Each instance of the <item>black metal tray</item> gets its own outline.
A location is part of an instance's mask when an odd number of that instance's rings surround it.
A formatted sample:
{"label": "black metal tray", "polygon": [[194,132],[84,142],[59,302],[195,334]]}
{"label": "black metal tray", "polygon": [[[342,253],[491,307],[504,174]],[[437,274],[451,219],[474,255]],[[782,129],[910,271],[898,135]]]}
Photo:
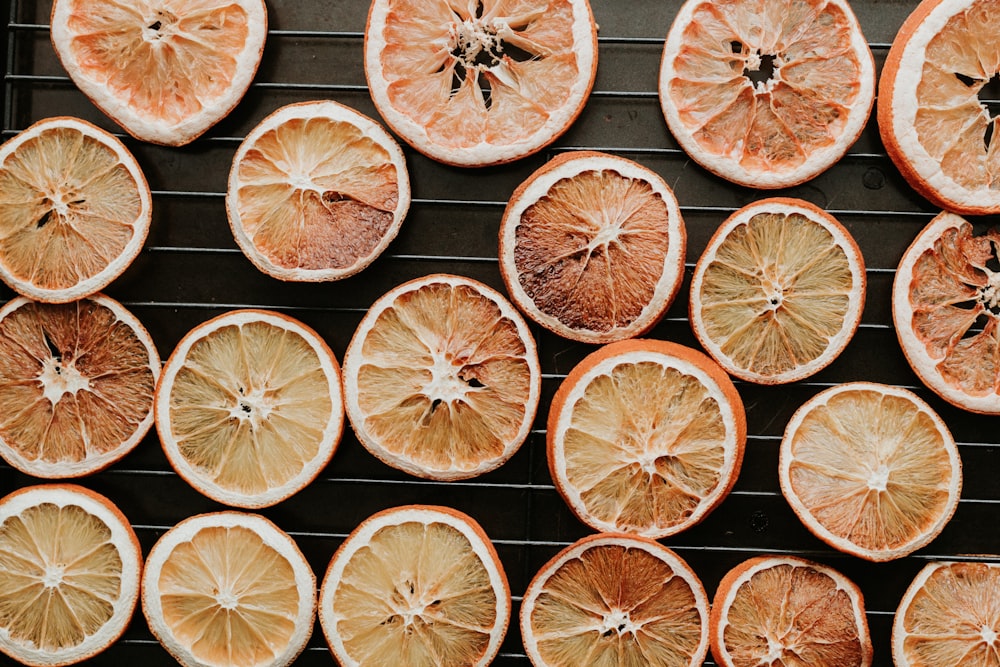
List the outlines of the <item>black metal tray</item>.
{"label": "black metal tray", "polygon": [[[657,101],[656,84],[663,39],[680,4],[679,0],[590,0],[600,28],[598,81],[584,111],[569,132],[542,153],[502,167],[479,169],[448,168],[407,149],[414,201],[399,237],[372,266],[346,281],[317,285],[280,283],[258,272],[236,248],[226,220],[223,198],[230,161],[242,137],[263,117],[286,102],[333,98],[377,119],[361,67],[367,1],[268,0],[270,29],[262,63],[254,84],[236,110],[201,138],[185,148],[164,148],[138,142],[124,135],[70,83],[54,54],[47,34],[51,0],[4,0],[3,140],[44,116],[77,115],[119,134],[140,161],[154,192],[154,219],[146,247],[129,270],[106,290],[144,321],[165,359],[183,334],[205,319],[238,306],[266,307],[288,313],[318,330],[340,358],[365,309],[381,294],[405,280],[434,272],[462,273],[503,290],[496,257],[498,224],[507,197],[526,176],[557,152],[580,148],[605,150],[637,160],[660,173],[676,191],[688,229],[688,274],[716,226],[734,209],[771,193],[731,186],[691,162],[668,133]],[[873,117],[860,140],[834,168],[805,185],[779,192],[811,201],[835,214],[857,238],[867,263],[869,289],[862,325],[841,358],[809,381],[772,388],[737,383],[748,412],[750,436],[742,474],[731,496],[699,526],[665,541],[692,565],[711,595],[726,570],[756,554],[797,554],[833,565],[864,589],[878,665],[890,665],[889,636],[894,609],[912,577],[928,560],[976,556],[998,561],[996,458],[1000,436],[996,418],[971,415],[948,406],[921,385],[905,362],[890,322],[890,290],[894,269],[905,247],[936,211],[905,184],[882,149]],[[787,419],[802,402],[829,384],[864,379],[913,388],[941,414],[958,440],[965,471],[963,498],[952,521],[935,541],[915,555],[886,564],[873,564],[831,550],[802,527],[780,494],[777,478],[777,447]],[[319,578],[345,535],[375,510],[406,503],[447,504],[473,515],[495,542],[510,580],[515,602],[511,626],[496,664],[527,665],[517,624],[518,602],[533,574],[551,555],[589,531],[567,509],[551,483],[546,463],[544,423],[551,395],[569,369],[591,349],[535,328],[544,376],[542,402],[534,430],[523,448],[501,469],[472,481],[453,483],[420,482],[378,462],[347,432],[331,464],[311,486],[263,513],[296,538]],[[154,434],[125,459],[82,483],[114,499],[133,523],[146,552],[165,530],[188,515],[221,509],[173,474]],[[900,24],[917,3],[913,0],[855,0],[854,6],[879,66]],[[94,662],[113,664],[173,664],[137,614],[122,639]],[[650,335],[696,346],[688,322],[686,284],[667,316]],[[318,626],[298,665],[333,663]],[[35,481],[5,466],[0,466],[0,493]],[[13,296],[2,287],[0,300]]]}

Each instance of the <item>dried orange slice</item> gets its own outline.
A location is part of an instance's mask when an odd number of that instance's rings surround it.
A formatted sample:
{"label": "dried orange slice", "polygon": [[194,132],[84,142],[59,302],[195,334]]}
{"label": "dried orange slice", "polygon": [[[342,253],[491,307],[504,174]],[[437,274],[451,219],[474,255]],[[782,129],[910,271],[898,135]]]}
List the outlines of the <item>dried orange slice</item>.
{"label": "dried orange slice", "polygon": [[37,122],[0,146],[0,278],[16,291],[35,300],[58,303],[72,301],[100,291],[127,268],[143,246],[151,221],[151,193],[142,171],[132,154],[112,135],[84,121],[66,117],[56,117]]}
{"label": "dried orange slice", "polygon": [[807,528],[827,544],[847,553],[876,562],[898,559],[924,546],[938,535],[956,510],[962,485],[961,461],[956,445],[946,425],[930,407],[910,391],[901,388],[865,382],[852,382],[825,389],[801,406],[789,421],[779,451],[779,482],[786,499]]}
{"label": "dried orange slice", "polygon": [[862,132],[872,107],[875,88],[875,63],[859,24],[846,0],[767,0],[688,0],[680,9],[668,33],[661,62],[659,92],[661,105],[669,130],[683,149],[698,163],[720,177],[751,188],[775,188],[793,186],[815,177],[842,157]]}
{"label": "dried orange slice", "polygon": [[459,166],[480,166],[508,162],[536,152],[560,136],[582,111],[596,77],[597,51],[596,26],[588,0],[484,0],[470,3],[447,0],[375,0],[371,5],[365,33],[365,70],[374,105],[390,127],[414,148],[438,161]]}
{"label": "dried orange slice", "polygon": [[718,228],[698,261],[692,277],[689,317],[695,336],[710,355],[732,375],[747,381],[765,384],[789,383],[811,376],[830,364],[847,346],[859,324],[864,306],[866,281],[863,257],[852,236],[835,218],[806,201],[770,197],[741,208]]}
{"label": "dried orange slice", "polygon": [[1000,28],[994,4],[987,0],[927,0],[920,3],[901,26],[887,55],[880,79],[877,114],[880,133],[887,152],[901,173],[915,190],[938,206],[960,213],[975,215],[1000,212],[1000,141],[994,141],[998,122],[987,106],[985,86],[1000,74],[1000,46],[995,37]]}
{"label": "dried orange slice", "polygon": [[266,117],[250,133],[234,155],[226,199],[228,218],[235,238],[244,254],[263,272],[283,280],[310,281],[334,280],[353,275],[370,264],[396,236],[411,201],[405,158],[397,143],[378,123],[350,108],[329,100],[288,105]]}
{"label": "dried orange slice", "polygon": [[171,465],[194,488],[214,500],[238,507],[253,508],[272,506],[296,493],[310,483],[331,459],[342,433],[344,421],[339,365],[330,349],[317,333],[299,321],[275,312],[247,309],[232,311],[198,325],[183,338],[168,359],[156,389],[155,420],[161,443]]}
{"label": "dried orange slice", "polygon": [[56,52],[72,80],[101,110],[136,138],[154,143],[179,146],[191,142],[236,107],[254,77],[260,61],[267,32],[267,12],[263,0],[150,0],[139,3],[122,3],[115,0],[55,0],[51,13],[51,39]]}
{"label": "dried orange slice", "polygon": [[258,515],[232,511],[198,515],[184,520],[163,534],[149,552],[142,580],[142,608],[150,630],[168,652],[184,667],[283,667],[292,663],[308,642],[313,629],[316,610],[316,576],[294,541],[272,522]]}
{"label": "dried orange slice", "polygon": [[719,667],[747,667],[751,665],[804,665],[848,667],[867,667],[872,664],[873,650],[861,591],[856,584],[835,569],[821,564],[790,556],[754,557],[735,567],[722,578],[713,601],[710,618],[712,654]]}
{"label": "dried orange slice", "polygon": [[451,508],[413,505],[394,508],[377,513],[360,524],[339,547],[330,562],[320,592],[319,619],[330,648],[339,664],[360,667],[403,665],[410,667],[486,667],[498,653],[509,623],[511,600],[506,575],[494,547],[476,520]]}
{"label": "dried orange slice", "polygon": [[139,543],[128,521],[109,499],[80,486],[64,484],[26,486],[0,499],[0,651],[26,665],[39,666],[67,665],[87,661],[117,641],[131,620],[139,595],[142,556]]}
{"label": "dried orange slice", "polygon": [[501,223],[499,250],[501,274],[514,303],[534,321],[564,337],[590,343],[604,343],[641,335],[653,327],[668,309],[683,279],[686,233],[678,204],[669,186],[655,172],[630,160],[590,150],[562,154],[532,174],[511,196]]}
{"label": "dried orange slice", "polygon": [[1000,618],[997,613],[1000,603],[1000,564],[971,561],[967,562],[935,562],[926,564],[915,577],[898,605],[892,626],[892,654],[896,667],[959,667],[963,665],[985,665],[998,664],[997,638],[1000,633]]}
{"label": "dried orange slice", "polygon": [[140,322],[119,303],[101,294],[68,304],[41,304],[19,296],[0,308],[0,454],[9,464],[30,475],[48,478],[76,477],[103,469],[132,451],[153,425],[153,393],[160,370],[160,360],[152,339]]}
{"label": "dried orange slice", "polygon": [[703,353],[671,342],[641,339],[611,343],[585,357],[567,376],[552,398],[547,430],[548,460],[553,481],[572,511],[585,523],[598,531],[631,533],[657,539],[678,533],[701,521],[727,496],[738,476],[745,448],[746,424],[743,402],[724,370]]}
{"label": "dried orange slice", "polygon": [[910,365],[923,383],[952,404],[976,413],[1000,414],[1000,342],[997,324],[1000,313],[1000,275],[995,266],[1000,246],[1000,232],[993,230],[981,235],[976,234],[971,224],[956,214],[945,212],[935,217],[917,236],[901,258],[894,279],[892,298],[893,319],[900,344]]}
{"label": "dried orange slice", "polygon": [[616,534],[599,534],[586,537],[569,546],[546,563],[530,582],[522,601],[520,615],[523,641],[529,658],[535,667],[576,667],[582,665],[643,665],[649,667],[701,667],[708,652],[709,602],[701,581],[687,563],[671,550],[650,539]]}
{"label": "dried orange slice", "polygon": [[499,467],[516,452],[530,431],[539,401],[541,376],[535,343],[523,318],[503,296],[480,282],[460,276],[435,274],[404,283],[377,300],[360,323],[344,355],[343,371],[347,417],[362,444],[375,456],[393,467],[420,477],[443,480],[469,478]]}

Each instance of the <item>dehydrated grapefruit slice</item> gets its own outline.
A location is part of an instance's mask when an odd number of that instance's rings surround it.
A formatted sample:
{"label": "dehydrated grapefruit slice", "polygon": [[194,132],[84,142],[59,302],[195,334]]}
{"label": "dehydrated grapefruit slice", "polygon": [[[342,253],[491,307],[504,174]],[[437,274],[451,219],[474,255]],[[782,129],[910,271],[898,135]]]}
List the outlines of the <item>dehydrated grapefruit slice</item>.
{"label": "dehydrated grapefruit slice", "polygon": [[101,110],[136,138],[154,143],[179,146],[191,142],[236,107],[251,82],[259,64],[267,31],[267,12],[263,0],[151,0],[124,3],[113,0],[55,0],[51,17],[52,45],[72,80]]}
{"label": "dehydrated grapefruit slice", "polygon": [[42,304],[20,297],[9,301],[0,311],[0,456],[17,469],[37,477],[60,478],[81,476],[107,467],[134,449],[153,424],[153,393],[160,370],[160,360],[152,339],[139,321],[119,303],[101,294],[68,304]]}
{"label": "dehydrated grapefruit slice", "polygon": [[793,382],[811,376],[832,362],[847,346],[859,324],[864,306],[866,278],[862,255],[852,236],[835,218],[806,201],[771,197],[739,209],[718,228],[698,261],[692,277],[689,318],[696,337],[710,355],[732,375],[751,382],[773,384]]}
{"label": "dehydrated grapefruit slice", "polygon": [[123,272],[141,250],[151,222],[151,194],[145,178],[133,155],[112,135],[82,120],[57,116],[37,122],[0,146],[0,277],[16,291],[35,300],[58,303],[72,301],[100,291]]}
{"label": "dehydrated grapefruit slice", "polygon": [[138,540],[127,520],[109,499],[82,487],[65,484],[27,486],[0,499],[0,651],[26,665],[51,667],[88,661],[117,640],[131,620],[139,595],[142,556]]}
{"label": "dehydrated grapefruit slice", "polygon": [[537,151],[560,136],[579,115],[589,95],[596,74],[597,50],[596,28],[588,0],[376,0],[372,3],[365,33],[365,70],[374,104],[388,125],[414,148],[439,161],[459,166],[479,166],[509,162]]}
{"label": "dehydrated grapefruit slice", "polygon": [[275,505],[308,485],[329,462],[341,437],[344,421],[340,368],[331,350],[315,331],[293,318],[271,311],[246,309],[228,312],[194,327],[178,344],[164,366],[155,394],[155,421],[161,443],[171,465],[194,488],[217,501],[246,509]]}
{"label": "dehydrated grapefruit slice", "polygon": [[896,667],[960,667],[964,665],[1000,665],[997,637],[1000,631],[1000,564],[970,561],[966,562],[936,562],[925,565],[915,577],[898,605],[894,618],[892,632],[892,653]]}
{"label": "dehydrated grapefruit slice", "polygon": [[293,663],[311,637],[316,613],[316,576],[295,542],[277,526],[261,516],[239,512],[224,512],[198,515],[182,521],[162,535],[149,552],[142,580],[142,608],[150,629],[166,650],[184,667],[284,667]]}
{"label": "dehydrated grapefruit slice", "polygon": [[373,455],[392,466],[416,476],[444,480],[469,478],[499,467],[515,453],[529,433],[539,401],[541,376],[535,343],[523,318],[503,296],[480,282],[460,276],[437,274],[410,281],[393,289],[375,302],[359,325],[344,355],[344,385],[347,416],[360,441]]}
{"label": "dehydrated grapefruit slice", "polygon": [[847,0],[688,0],[680,9],[668,33],[662,57],[659,84],[661,106],[670,131],[687,154],[709,171],[738,184],[759,189],[794,186],[816,176],[842,157],[864,129],[875,95],[875,62]]}
{"label": "dehydrated grapefruit slice", "polygon": [[911,367],[923,382],[944,399],[961,408],[978,413],[1000,414],[1000,333],[997,326],[1000,318],[1000,273],[996,270],[1000,233],[995,230],[977,236],[971,224],[956,214],[945,212],[935,217],[917,236],[901,258],[894,280],[892,298],[893,319],[900,344]]}
{"label": "dehydrated grapefruit slice", "polygon": [[572,511],[586,524],[599,531],[632,533],[656,539],[673,535],[701,521],[727,496],[738,476],[745,448],[746,424],[743,404],[727,373],[703,353],[666,341],[635,339],[608,344],[584,358],[568,375],[553,396],[547,427],[548,461],[553,481]]}
{"label": "dehydrated grapefruit slice", "polygon": [[653,327],[668,309],[683,279],[686,233],[677,201],[668,185],[656,173],[630,160],[590,150],[561,154],[531,175],[511,196],[501,223],[499,250],[501,274],[514,303],[533,320],[564,337],[590,343],[604,343],[641,335]]}
{"label": "dehydrated grapefruit slice", "polygon": [[752,665],[797,665],[851,667],[867,667],[872,664],[873,650],[861,591],[856,584],[835,569],[800,558],[775,556],[752,558],[735,567],[722,578],[713,601],[710,618],[712,655],[720,667],[748,667]]}
{"label": "dehydrated grapefruit slice", "polygon": [[361,667],[404,665],[411,667],[487,667],[497,655],[509,623],[511,600],[506,574],[492,543],[477,522],[465,514],[446,507],[415,505],[387,509],[366,519],[348,537],[333,555],[322,584],[319,606],[319,620],[333,654],[340,664]]}
{"label": "dehydrated grapefruit slice", "polygon": [[1000,74],[1000,42],[996,39],[1000,26],[995,4],[988,0],[927,0],[920,3],[899,29],[887,56],[880,79],[877,116],[882,139],[889,156],[912,187],[936,205],[960,213],[974,215],[1000,212],[1000,142],[995,134],[998,122],[987,107],[984,88]]}
{"label": "dehydrated grapefruit slice", "polygon": [[795,513],[813,534],[839,550],[877,563],[900,558],[926,545],[941,532],[957,508],[962,484],[961,460],[956,445],[946,425],[928,405],[907,389],[865,382],[851,382],[826,389],[802,405],[790,419],[779,449],[779,480],[782,491]]}
{"label": "dehydrated grapefruit slice", "polygon": [[701,581],[687,563],[671,550],[650,539],[633,536],[605,533],[586,537],[569,546],[546,563],[530,582],[522,601],[520,615],[523,641],[529,658],[535,667],[575,667],[583,665],[642,665],[648,667],[701,667],[708,652],[709,644],[708,628],[709,602]]}
{"label": "dehydrated grapefruit slice", "polygon": [[308,281],[335,280],[353,275],[370,264],[395,238],[410,204],[409,180],[403,153],[393,138],[376,122],[352,109],[330,100],[287,105],[265,118],[251,131],[234,156],[226,200],[229,222],[239,247],[259,270],[282,280]]}

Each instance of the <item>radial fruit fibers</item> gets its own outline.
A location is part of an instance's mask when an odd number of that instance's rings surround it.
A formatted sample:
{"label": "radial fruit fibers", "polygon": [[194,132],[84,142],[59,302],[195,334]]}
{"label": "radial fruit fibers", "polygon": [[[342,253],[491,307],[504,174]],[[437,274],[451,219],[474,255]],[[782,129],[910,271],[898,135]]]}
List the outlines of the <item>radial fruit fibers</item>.
{"label": "radial fruit fibers", "polygon": [[636,339],[608,344],[584,358],[568,375],[553,396],[547,428],[548,461],[553,481],[572,511],[586,524],[598,531],[631,533],[657,539],[677,533],[701,521],[727,496],[738,476],[745,448],[746,422],[742,400],[723,369],[701,352],[667,341]]}
{"label": "radial fruit fibers", "polygon": [[562,154],[535,172],[512,194],[501,222],[499,251],[501,274],[515,304],[533,320],[564,337],[590,343],[604,343],[640,335],[652,328],[667,311],[683,279],[686,233],[677,201],[668,185],[656,173],[632,161],[604,153],[581,151]]}
{"label": "radial fruit fibers", "polygon": [[689,156],[711,172],[738,184],[755,188],[790,187],[813,178],[842,157],[859,136],[868,119],[874,98],[875,72],[873,57],[847,0],[688,0],[680,9],[668,33],[661,62],[659,90],[661,106],[670,132]]}
{"label": "radial fruit fibers", "polygon": [[389,126],[414,148],[439,161],[459,166],[480,166],[508,162],[538,151],[561,135],[579,115],[589,95],[597,70],[597,29],[588,0],[375,0],[371,6],[365,33],[365,70],[373,102]]}

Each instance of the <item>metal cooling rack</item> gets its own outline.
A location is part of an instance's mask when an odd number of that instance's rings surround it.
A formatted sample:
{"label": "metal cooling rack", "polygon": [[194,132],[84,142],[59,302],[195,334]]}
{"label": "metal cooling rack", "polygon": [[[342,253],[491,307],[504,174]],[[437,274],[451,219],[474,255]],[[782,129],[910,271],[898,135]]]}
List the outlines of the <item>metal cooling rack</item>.
{"label": "metal cooling rack", "polygon": [[[893,271],[905,247],[936,211],[908,188],[884,153],[873,118],[850,153],[826,173],[804,185],[779,192],[761,192],[726,184],[690,162],[667,132],[657,101],[657,77],[664,36],[680,3],[676,0],[590,0],[600,28],[598,79],[586,109],[568,133],[541,154],[501,167],[472,170],[444,167],[406,148],[414,199],[402,232],[381,258],[359,275],[335,284],[284,284],[258,273],[236,248],[225,217],[224,196],[230,160],[240,141],[259,120],[282,104],[318,98],[334,99],[376,118],[361,67],[367,1],[269,0],[269,34],[259,74],[240,106],[198,141],[178,150],[143,144],[123,134],[72,85],[53,53],[47,29],[51,0],[4,0],[3,140],[45,116],[77,115],[116,133],[136,155],[153,188],[154,220],[144,253],[106,292],[126,305],[148,327],[164,359],[187,330],[218,313],[238,307],[264,307],[288,313],[318,330],[339,358],[368,305],[403,280],[434,272],[462,273],[503,290],[496,259],[497,229],[508,195],[536,168],[560,150],[595,149],[630,157],[656,170],[671,184],[681,204],[688,231],[687,275],[718,224],[740,206],[773,193],[803,198],[829,210],[853,233],[865,256],[869,285],[863,323],[839,360],[808,381],[778,388],[737,383],[748,413],[749,441],[740,479],[728,499],[700,525],[664,542],[692,564],[711,595],[726,570],[757,554],[796,554],[832,565],[860,584],[865,595],[878,665],[889,665],[889,635],[894,609],[913,576],[929,559],[1000,558],[996,527],[1000,498],[993,472],[1000,440],[995,419],[957,411],[923,388],[907,366],[894,336],[889,305]],[[854,379],[906,386],[926,399],[947,422],[959,443],[965,471],[963,498],[952,521],[938,539],[917,554],[886,564],[873,564],[835,552],[806,532],[781,496],[777,480],[777,449],[785,423],[799,405],[826,386]],[[544,427],[549,399],[563,377],[590,349],[535,328],[544,376],[542,400],[534,430],[518,454],[497,471],[468,482],[437,483],[413,479],[374,460],[348,431],[328,468],[309,488],[264,513],[295,538],[320,579],[336,547],[361,520],[380,509],[407,503],[449,504],[476,517],[496,545],[510,580],[515,611],[497,665],[527,665],[516,619],[520,597],[532,576],[556,552],[589,531],[570,514],[552,485],[546,464]],[[166,529],[189,515],[223,508],[198,494],[172,472],[153,433],[122,462],[80,482],[114,499],[133,523],[145,552]],[[855,0],[854,7],[879,65],[914,1]],[[137,613],[124,637],[95,662],[114,664],[173,664]],[[650,335],[697,347],[687,321],[686,283],[668,315]],[[318,625],[298,665],[333,663]],[[0,465],[0,494],[36,481]],[[0,288],[0,300],[13,296],[7,288]]]}

